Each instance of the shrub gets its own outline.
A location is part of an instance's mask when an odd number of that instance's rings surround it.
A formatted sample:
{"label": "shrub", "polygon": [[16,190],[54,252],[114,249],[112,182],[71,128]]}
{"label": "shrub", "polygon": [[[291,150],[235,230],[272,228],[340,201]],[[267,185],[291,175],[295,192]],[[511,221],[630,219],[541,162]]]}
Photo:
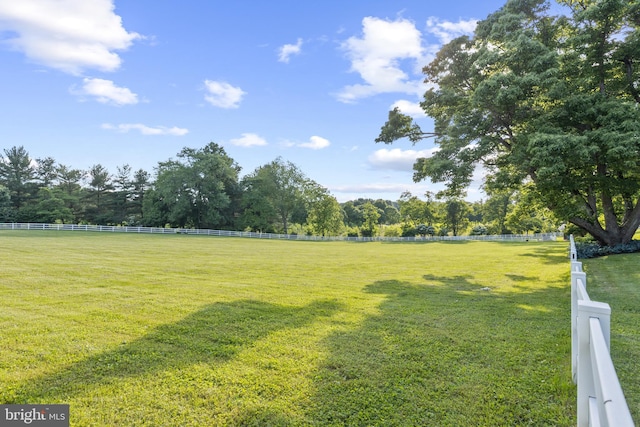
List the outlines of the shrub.
{"label": "shrub", "polygon": [[636,240],[632,240],[631,242],[613,246],[601,246],[596,243],[576,243],[576,247],[578,259],[587,259],[616,254],[640,252],[640,241]]}
{"label": "shrub", "polygon": [[474,226],[470,234],[473,235],[486,235],[488,234],[488,230],[487,227],[481,224]]}
{"label": "shrub", "polygon": [[413,227],[408,226],[404,225],[402,229],[402,232],[401,237],[415,237],[417,233],[415,228]]}
{"label": "shrub", "polygon": [[400,225],[399,224],[396,224],[392,225],[384,226],[381,231],[382,231],[383,236],[388,237],[400,237],[402,233],[402,229]]}

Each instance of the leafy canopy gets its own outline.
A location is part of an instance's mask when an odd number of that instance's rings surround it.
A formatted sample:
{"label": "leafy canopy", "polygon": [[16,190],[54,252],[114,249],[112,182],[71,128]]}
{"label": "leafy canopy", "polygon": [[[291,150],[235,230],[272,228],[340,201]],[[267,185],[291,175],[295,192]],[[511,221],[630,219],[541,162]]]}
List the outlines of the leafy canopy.
{"label": "leafy canopy", "polygon": [[464,195],[477,165],[483,165],[494,188],[516,188],[525,182],[531,184],[536,197],[559,217],[589,231],[601,244],[610,245],[629,241],[640,224],[640,75],[637,68],[640,57],[640,0],[565,0],[559,2],[564,14],[551,15],[548,2],[538,0],[510,0],[500,9],[478,24],[473,37],[462,36],[445,45],[424,71],[431,88],[426,92],[421,107],[435,120],[434,134],[424,133],[412,119],[396,110],[392,110],[377,142],[390,143],[405,136],[414,142],[433,135],[439,149],[432,157],[419,159],[414,166],[414,181],[429,179],[448,185],[442,196],[457,197]]}

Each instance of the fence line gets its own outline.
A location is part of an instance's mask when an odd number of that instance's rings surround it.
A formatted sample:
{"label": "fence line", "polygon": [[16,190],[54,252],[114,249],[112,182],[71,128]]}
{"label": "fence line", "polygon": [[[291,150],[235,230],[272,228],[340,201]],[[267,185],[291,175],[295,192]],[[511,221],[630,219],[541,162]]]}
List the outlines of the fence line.
{"label": "fence line", "polygon": [[577,253],[574,238],[570,235],[571,283],[572,372],[573,382],[577,384],[577,423],[579,427],[587,426],[634,427],[633,421],[610,355],[610,320],[611,310],[608,304],[591,300],[587,292],[586,274],[582,271],[582,263],[577,260]]}
{"label": "fence line", "polygon": [[372,237],[323,236],[266,233],[239,231],[202,229],[172,228],[134,226],[116,226],[73,224],[20,223],[0,223],[0,230],[45,230],[68,231],[115,232],[155,234],[177,234],[202,235],[224,237],[239,237],[286,240],[327,241],[412,241],[420,242],[429,241],[463,241],[467,240],[490,241],[556,241],[563,233],[546,233],[503,235],[457,236],[409,237],[386,237],[382,236]]}

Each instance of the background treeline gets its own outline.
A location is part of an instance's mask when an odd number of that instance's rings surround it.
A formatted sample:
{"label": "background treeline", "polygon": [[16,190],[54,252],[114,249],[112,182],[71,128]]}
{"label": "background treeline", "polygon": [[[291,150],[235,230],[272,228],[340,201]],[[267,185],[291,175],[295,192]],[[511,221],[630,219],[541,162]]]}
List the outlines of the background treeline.
{"label": "background treeline", "polygon": [[0,155],[0,222],[79,223],[94,224],[246,230],[264,232],[324,235],[387,236],[499,234],[558,231],[558,224],[551,212],[535,204],[525,188],[518,191],[488,191],[488,199],[471,203],[456,198],[435,200],[429,193],[424,200],[405,192],[398,201],[363,199],[339,203],[327,189],[310,179],[293,163],[277,158],[244,176],[240,176],[241,168],[218,144],[210,143],[201,149],[184,148],[172,159],[157,163],[153,174],[141,169],[134,171],[127,163],[110,172],[100,164],[93,165],[88,171],[59,163],[52,157],[32,159],[24,147],[4,148],[4,155]]}

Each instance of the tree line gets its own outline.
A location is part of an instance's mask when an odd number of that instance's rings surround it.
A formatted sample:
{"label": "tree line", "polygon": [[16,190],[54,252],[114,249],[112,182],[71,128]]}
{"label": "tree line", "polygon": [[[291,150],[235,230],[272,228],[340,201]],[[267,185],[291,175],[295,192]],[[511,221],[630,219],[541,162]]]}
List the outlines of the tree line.
{"label": "tree line", "polygon": [[388,236],[495,234],[557,231],[557,222],[549,211],[528,200],[524,192],[496,193],[485,201],[470,203],[458,198],[436,200],[429,194],[425,200],[406,192],[396,201],[363,198],[341,203],[324,187],[309,178],[294,164],[279,157],[241,177],[241,167],[218,144],[211,142],[201,149],[184,148],[172,159],[159,162],[153,174],[141,169],[135,171],[127,164],[117,167],[114,173],[98,163],[85,170],[58,163],[53,157],[32,159],[23,146],[5,149],[0,157],[0,222],[70,223],[239,230],[317,235]]}

